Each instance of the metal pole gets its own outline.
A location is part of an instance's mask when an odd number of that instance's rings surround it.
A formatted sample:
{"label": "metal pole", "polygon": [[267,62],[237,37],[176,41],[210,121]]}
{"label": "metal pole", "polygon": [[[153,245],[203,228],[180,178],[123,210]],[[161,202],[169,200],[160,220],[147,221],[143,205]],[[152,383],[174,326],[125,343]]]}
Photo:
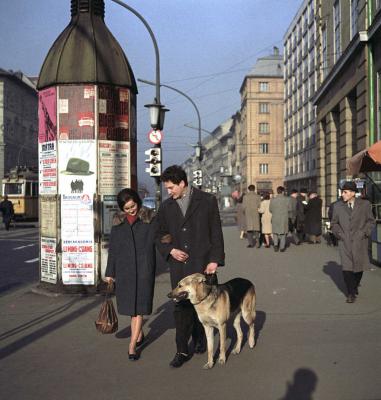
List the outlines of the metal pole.
{"label": "metal pole", "polygon": [[[125,8],[131,12],[140,19],[148,31],[152,40],[154,47],[156,59],[156,83],[152,83],[156,88],[156,92],[155,103],[159,105],[161,104],[160,101],[160,58],[159,51],[156,39],[153,32],[151,28],[147,22],[140,13],[128,5],[123,2],[119,0],[110,0],[120,5]],[[160,204],[162,199],[162,194],[161,187],[160,178],[155,178],[156,187],[155,190],[156,203],[157,209]],[[161,144],[154,146],[161,149]],[[162,159],[163,161],[163,154]]]}
{"label": "metal pole", "polygon": [[[160,86],[173,90],[187,98],[192,104],[194,107],[196,111],[198,119],[198,142],[197,144],[200,148],[200,154],[201,152],[201,130],[202,132],[201,125],[201,119],[199,111],[195,103],[188,95],[181,91],[171,86],[164,84],[160,84]],[[153,82],[142,79],[138,79],[139,82],[145,83],[151,85],[155,85],[155,83]]]}
{"label": "metal pole", "polygon": [[120,5],[125,8],[131,12],[140,19],[147,29],[149,33],[153,43],[155,51],[156,61],[156,83],[152,83],[156,88],[156,97],[155,99],[157,104],[161,104],[160,101],[160,60],[159,51],[156,39],[152,30],[149,25],[140,13],[139,13],[134,9],[123,2],[119,0],[110,0]]}

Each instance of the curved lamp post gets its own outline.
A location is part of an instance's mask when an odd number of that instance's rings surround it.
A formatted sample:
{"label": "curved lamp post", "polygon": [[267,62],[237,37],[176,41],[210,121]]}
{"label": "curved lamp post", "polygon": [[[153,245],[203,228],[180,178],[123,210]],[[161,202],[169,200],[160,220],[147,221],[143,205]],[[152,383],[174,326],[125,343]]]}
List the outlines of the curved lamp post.
{"label": "curved lamp post", "polygon": [[[195,103],[188,95],[181,91],[171,86],[164,84],[160,84],[160,86],[165,87],[174,91],[180,94],[188,99],[192,104],[196,111],[198,119],[198,141],[196,146],[195,149],[197,159],[201,162],[202,158],[202,154],[201,133],[201,119],[199,111]],[[153,82],[142,79],[138,79],[138,81],[149,85],[155,85],[155,83]]]}
{"label": "curved lamp post", "polygon": [[[154,47],[155,51],[156,65],[156,82],[151,84],[156,87],[156,95],[154,99],[153,103],[145,105],[145,107],[149,108],[150,114],[150,124],[153,129],[163,129],[165,111],[169,111],[164,108],[164,106],[160,102],[160,58],[159,51],[156,39],[151,28],[143,16],[130,6],[119,0],[110,0],[125,8],[131,12],[140,19],[148,31],[152,40]],[[156,199],[157,207],[161,202],[162,195],[161,190],[160,179],[155,179],[156,183]],[[161,145],[159,144],[154,147],[161,147]]]}

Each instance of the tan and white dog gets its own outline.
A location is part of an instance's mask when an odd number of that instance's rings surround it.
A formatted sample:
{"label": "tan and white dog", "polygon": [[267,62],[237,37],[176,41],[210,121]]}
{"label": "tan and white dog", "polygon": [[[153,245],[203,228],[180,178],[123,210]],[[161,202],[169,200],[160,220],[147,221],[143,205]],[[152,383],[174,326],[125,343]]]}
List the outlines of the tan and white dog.
{"label": "tan and white dog", "polygon": [[220,336],[220,352],[218,362],[225,365],[226,357],[226,324],[230,317],[235,315],[233,324],[237,334],[237,341],[232,354],[238,354],[241,350],[243,335],[240,324],[241,315],[249,328],[248,339],[249,347],[253,348],[255,344],[255,328],[254,324],[256,313],[256,298],[254,285],[249,280],[241,278],[235,278],[223,284],[215,285],[208,285],[203,274],[197,273],[188,276],[182,279],[174,290],[168,294],[168,297],[178,301],[189,299],[194,306],[200,321],[204,327],[207,339],[208,361],[204,366],[205,370],[213,367],[214,363],[213,357],[214,345],[214,328],[218,329]]}

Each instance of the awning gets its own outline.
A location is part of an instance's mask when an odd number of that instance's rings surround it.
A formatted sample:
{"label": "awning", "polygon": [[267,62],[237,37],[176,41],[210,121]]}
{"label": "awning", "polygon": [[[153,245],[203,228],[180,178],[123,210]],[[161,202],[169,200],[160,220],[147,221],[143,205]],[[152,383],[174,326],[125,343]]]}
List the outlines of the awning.
{"label": "awning", "polygon": [[356,154],[347,161],[347,171],[348,175],[357,175],[361,172],[381,171],[381,141],[379,141],[374,144],[368,148]]}

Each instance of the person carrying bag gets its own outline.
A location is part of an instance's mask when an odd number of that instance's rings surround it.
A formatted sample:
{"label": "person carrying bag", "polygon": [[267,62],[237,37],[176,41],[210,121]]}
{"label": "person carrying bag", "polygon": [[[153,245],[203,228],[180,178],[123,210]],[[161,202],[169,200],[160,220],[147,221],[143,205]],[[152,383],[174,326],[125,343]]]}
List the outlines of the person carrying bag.
{"label": "person carrying bag", "polygon": [[100,332],[104,334],[108,334],[116,332],[118,329],[118,318],[111,298],[111,294],[113,290],[113,284],[114,283],[110,282],[107,287],[105,300],[102,305],[97,319],[95,322],[96,329]]}

